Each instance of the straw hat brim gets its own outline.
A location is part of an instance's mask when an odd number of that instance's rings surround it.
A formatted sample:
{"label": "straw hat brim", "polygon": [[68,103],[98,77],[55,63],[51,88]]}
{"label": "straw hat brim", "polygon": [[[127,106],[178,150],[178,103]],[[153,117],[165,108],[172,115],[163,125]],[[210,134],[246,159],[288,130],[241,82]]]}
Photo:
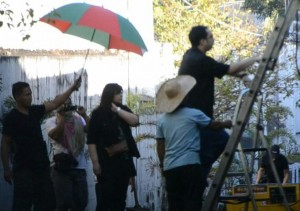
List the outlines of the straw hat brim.
{"label": "straw hat brim", "polygon": [[[156,108],[157,112],[165,112],[169,113],[172,112],[178,107],[189,92],[195,85],[196,84],[196,80],[191,76],[186,75],[182,75],[180,76],[175,77],[177,78],[170,79],[163,83],[159,89],[156,96]],[[177,92],[178,90],[178,94],[174,97],[171,98],[167,96],[166,91],[166,87],[170,84],[175,82],[176,83],[177,82],[179,86],[178,87]]]}

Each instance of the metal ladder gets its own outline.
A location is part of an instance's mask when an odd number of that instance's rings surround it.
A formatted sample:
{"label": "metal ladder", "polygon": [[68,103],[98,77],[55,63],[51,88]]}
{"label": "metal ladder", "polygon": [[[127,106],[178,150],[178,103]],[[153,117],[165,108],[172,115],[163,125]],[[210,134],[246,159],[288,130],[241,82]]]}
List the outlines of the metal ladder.
{"label": "metal ladder", "polygon": [[[217,201],[218,203],[219,194],[228,170],[232,161],[234,153],[247,123],[250,115],[251,110],[256,99],[263,82],[267,70],[274,70],[275,65],[285,37],[290,25],[294,19],[300,6],[300,0],[291,0],[291,1],[284,17],[280,17],[277,22],[274,29],[269,42],[266,48],[263,56],[254,79],[251,85],[250,90],[242,106],[235,125],[234,126],[230,137],[227,145],[225,149],[218,169],[207,196],[203,204],[202,211],[214,211]],[[280,191],[284,196],[284,192],[281,185]],[[287,205],[287,210],[290,210],[288,206]],[[271,165],[272,170],[274,166]],[[269,149],[267,153],[270,153]],[[284,201],[286,202],[286,197]]]}
{"label": "metal ladder", "polygon": [[[257,111],[256,118],[257,116],[256,128],[256,132],[254,135],[251,148],[242,148],[242,145],[239,141],[237,151],[239,155],[243,172],[228,172],[226,177],[237,176],[241,177],[245,177],[246,187],[247,185],[248,190],[245,194],[237,196],[220,196],[218,201],[225,203],[236,201],[237,204],[241,203],[245,203],[244,207],[244,211],[247,211],[249,207],[249,203],[251,200],[253,210],[258,211],[258,209],[254,195],[253,187],[251,185],[251,181],[254,170],[254,165],[255,153],[260,152],[267,152],[270,157],[271,153],[267,146],[267,142],[264,136],[263,132],[263,128],[260,124],[261,120],[262,98],[262,95],[260,94],[257,99]],[[282,196],[283,200],[283,205],[285,206],[286,210],[290,210],[286,195],[281,184],[274,162],[271,159],[271,169],[274,175],[277,184],[279,184],[279,191]],[[242,102],[243,97],[251,90],[247,89],[242,92],[238,99],[236,108],[234,112],[233,123],[236,123],[237,116],[239,115],[240,109]],[[250,165],[246,160],[246,154],[250,153]],[[263,148],[259,147],[262,146]]]}
{"label": "metal ladder", "polygon": [[[251,181],[253,172],[253,168],[254,164],[251,161],[250,165],[247,162],[246,155],[244,154],[248,153],[252,153],[250,155],[251,158],[250,161],[254,160],[254,152],[261,151],[261,149],[255,148],[257,146],[257,142],[258,138],[256,136],[253,142],[252,147],[253,148],[243,148],[241,142],[238,142],[238,146],[235,152],[238,152],[243,172],[227,172],[226,177],[232,177],[236,176],[240,177],[244,177],[246,184],[248,188],[248,193],[242,194],[244,195],[234,196],[220,196],[218,201],[224,203],[225,205],[228,201],[232,201],[245,202],[245,209],[243,210],[248,210],[249,202],[251,201],[254,210],[258,210],[255,199],[254,197],[250,197],[254,195],[253,189],[251,185]],[[243,90],[238,99],[233,118],[233,123],[235,126],[240,110],[241,106],[243,102],[243,98],[248,94],[250,90],[246,89],[247,90]],[[261,109],[261,98],[259,98],[258,103],[257,125],[258,123],[259,125]],[[240,139],[243,140],[243,138]]]}

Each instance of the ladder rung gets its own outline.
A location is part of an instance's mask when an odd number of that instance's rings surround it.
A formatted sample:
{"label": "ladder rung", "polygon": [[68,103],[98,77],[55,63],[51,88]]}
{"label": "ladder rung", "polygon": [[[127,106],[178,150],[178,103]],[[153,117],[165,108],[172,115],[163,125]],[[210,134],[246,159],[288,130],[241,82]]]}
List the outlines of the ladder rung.
{"label": "ladder rung", "polygon": [[228,172],[227,175],[227,177],[231,177],[240,176],[245,176],[245,172]]}
{"label": "ladder rung", "polygon": [[249,195],[241,195],[237,196],[221,196],[219,197],[219,201],[226,201],[230,200],[241,201],[249,201],[251,200]]}
{"label": "ladder rung", "polygon": [[263,151],[267,151],[267,148],[247,148],[243,149],[243,151],[244,153],[249,152],[254,152]]}

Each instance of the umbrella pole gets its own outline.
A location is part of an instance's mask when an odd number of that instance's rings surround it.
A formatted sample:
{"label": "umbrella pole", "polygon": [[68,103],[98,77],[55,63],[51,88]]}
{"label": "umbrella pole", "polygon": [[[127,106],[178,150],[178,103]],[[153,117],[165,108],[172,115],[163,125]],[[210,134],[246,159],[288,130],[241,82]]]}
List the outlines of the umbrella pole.
{"label": "umbrella pole", "polygon": [[[83,66],[81,72],[80,76],[81,75],[82,75],[86,62],[87,58],[89,54],[90,48],[89,48],[85,57]],[[90,40],[92,42],[93,39],[96,31],[94,28],[92,36]]]}

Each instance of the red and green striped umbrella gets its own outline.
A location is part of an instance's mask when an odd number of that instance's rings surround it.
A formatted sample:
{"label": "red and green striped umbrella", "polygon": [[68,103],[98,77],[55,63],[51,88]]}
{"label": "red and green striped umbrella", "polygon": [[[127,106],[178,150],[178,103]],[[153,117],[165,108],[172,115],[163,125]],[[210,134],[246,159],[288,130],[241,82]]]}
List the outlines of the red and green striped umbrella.
{"label": "red and green striped umbrella", "polygon": [[111,11],[98,6],[92,5],[85,3],[73,3],[61,7],[47,14],[40,19],[40,21],[47,23],[57,28],[64,33],[70,34],[76,36],[86,39],[99,44],[108,49],[118,49],[136,53],[141,55],[148,50],[140,34],[129,20]]}

